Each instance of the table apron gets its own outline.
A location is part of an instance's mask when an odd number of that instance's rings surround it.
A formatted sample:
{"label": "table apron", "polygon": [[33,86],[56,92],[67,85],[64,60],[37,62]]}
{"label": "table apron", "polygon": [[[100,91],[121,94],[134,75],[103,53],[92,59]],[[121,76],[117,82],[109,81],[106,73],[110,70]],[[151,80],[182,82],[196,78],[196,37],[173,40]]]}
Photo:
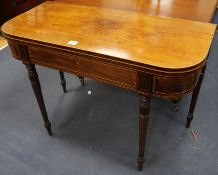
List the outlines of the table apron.
{"label": "table apron", "polygon": [[[25,46],[27,50],[21,48],[23,47],[19,47],[19,43],[9,42],[10,47],[14,57],[24,62],[25,65],[28,61],[22,58],[22,55],[28,55],[29,59],[29,64],[36,64],[67,72],[72,73],[79,76],[85,76],[85,77],[101,81],[116,86],[123,88],[128,89],[134,90],[141,94],[151,95],[166,98],[172,98],[185,95],[190,92],[195,88],[201,69],[187,73],[188,72],[183,73],[174,75],[169,75],[157,74],[149,73],[149,70],[142,71],[128,67],[128,64],[124,65],[119,65],[112,61],[108,61],[108,62],[101,58],[76,52],[67,52],[63,50],[59,50],[55,48],[31,45]],[[23,52],[28,52],[26,54]]]}

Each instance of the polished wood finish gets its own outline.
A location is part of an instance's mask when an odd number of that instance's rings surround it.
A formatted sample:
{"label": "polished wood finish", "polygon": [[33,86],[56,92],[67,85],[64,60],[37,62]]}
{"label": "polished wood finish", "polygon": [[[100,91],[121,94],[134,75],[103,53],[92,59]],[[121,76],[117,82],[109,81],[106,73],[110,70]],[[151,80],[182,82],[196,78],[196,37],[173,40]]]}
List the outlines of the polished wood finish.
{"label": "polished wood finish", "polygon": [[138,164],[138,169],[141,170],[142,170],[144,161],[145,161],[144,158],[145,144],[146,140],[147,130],[149,120],[150,104],[150,95],[144,96],[145,95],[140,95],[140,107],[139,112],[140,110],[139,119],[139,147],[138,160],[137,158]]}
{"label": "polished wood finish", "polygon": [[[197,83],[199,74],[206,62],[206,57],[208,53],[215,30],[216,26],[211,24],[178,19],[149,16],[142,13],[85,6],[51,2],[47,2],[11,20],[2,26],[3,34],[8,41],[10,47],[13,55],[16,59],[20,60],[30,68],[30,73],[32,77],[38,77],[32,66],[36,64],[66,72],[72,73],[80,77],[86,77],[108,83],[118,87],[134,90],[139,94],[140,98],[139,135],[139,146],[138,165],[141,170],[144,160],[144,150],[146,131],[147,129],[150,101],[151,96],[157,96],[172,99],[176,98],[193,91]],[[44,103],[39,92],[40,87],[38,82],[35,94],[40,106],[44,108]],[[68,44],[73,40],[74,45]]]}
{"label": "polished wood finish", "polygon": [[[214,30],[214,25],[192,21],[148,16],[140,13],[108,9],[102,9],[99,13],[99,8],[93,7],[72,5],[65,3],[53,3],[49,1],[29,11],[11,20],[2,27],[3,32],[15,36],[32,39],[42,43],[44,42],[63,46],[75,51],[79,49],[84,51],[83,54],[89,54],[94,53],[100,55],[106,55],[111,57],[120,58],[126,62],[136,62],[139,64],[145,64],[151,68],[159,67],[164,70],[181,71],[197,67],[203,63],[208,51],[204,48],[209,48]],[[75,40],[79,42],[76,46],[67,44],[71,40]],[[53,50],[43,50],[43,52],[48,54]],[[37,48],[32,48],[32,50],[37,50]],[[21,25],[26,22],[25,26]],[[3,30],[7,27],[7,31]],[[115,39],[114,35],[118,36]],[[56,13],[60,11],[63,13]],[[129,17],[125,18],[127,14]],[[46,23],[48,25],[42,25]],[[35,55],[39,57],[41,55]]]}
{"label": "polished wood finish", "polygon": [[41,90],[40,84],[37,73],[35,67],[35,65],[29,64],[27,64],[26,67],[28,71],[29,77],[29,78],[31,82],[32,87],[37,100],[41,113],[43,117],[44,123],[45,129],[46,127],[48,134],[51,136],[52,135],[51,124],[48,118],[47,113],[44,102]]}
{"label": "polished wood finish", "polygon": [[197,85],[192,94],[191,103],[189,111],[187,118],[186,128],[189,128],[192,120],[193,119],[193,115],[197,100],[198,96],[201,86],[204,76],[204,75],[206,68],[206,63],[204,67],[203,67],[201,72],[199,78]]}
{"label": "polished wood finish", "polygon": [[6,21],[28,10],[36,6],[45,1],[46,0],[1,0],[0,3],[0,26]]}
{"label": "polished wood finish", "polygon": [[54,1],[61,2],[66,2],[81,5],[86,5],[99,7],[110,8],[114,8],[133,11],[141,12],[145,13],[149,15],[157,16],[161,16],[177,18],[188,19],[197,21],[210,22],[211,22],[214,13],[216,8],[217,2],[217,0],[56,0]]}
{"label": "polished wood finish", "polygon": [[66,87],[66,81],[64,75],[65,74],[61,71],[59,71],[59,73],[61,81],[60,83],[63,89],[63,92],[66,93],[67,92]]}

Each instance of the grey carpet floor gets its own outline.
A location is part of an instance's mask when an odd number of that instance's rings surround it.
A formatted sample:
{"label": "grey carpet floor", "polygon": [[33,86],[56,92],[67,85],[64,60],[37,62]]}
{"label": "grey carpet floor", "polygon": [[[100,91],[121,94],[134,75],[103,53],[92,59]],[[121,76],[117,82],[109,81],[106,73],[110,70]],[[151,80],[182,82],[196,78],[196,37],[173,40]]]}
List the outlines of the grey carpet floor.
{"label": "grey carpet floor", "polygon": [[[54,136],[49,137],[44,129],[42,119],[28,79],[25,67],[19,62],[11,57],[9,48],[0,51],[0,175],[80,175],[131,175],[135,174],[158,175],[214,175],[218,174],[218,70],[218,35],[216,35],[213,44],[209,60],[205,78],[203,83],[195,113],[195,118],[190,129],[186,129],[184,126],[190,102],[190,95],[183,98],[180,104],[180,110],[176,113],[171,110],[171,102],[169,101],[157,98],[152,98],[151,113],[146,150],[146,161],[142,172],[138,172],[136,160],[138,148],[138,111],[139,99],[136,93],[118,88],[88,79],[85,80],[85,87],[81,87],[78,79],[74,75],[66,74],[68,93],[64,94],[59,83],[59,76],[57,71],[37,66],[37,68],[48,113],[52,126]],[[191,131],[193,129],[199,139],[194,141]],[[93,92],[89,96],[88,91]]]}

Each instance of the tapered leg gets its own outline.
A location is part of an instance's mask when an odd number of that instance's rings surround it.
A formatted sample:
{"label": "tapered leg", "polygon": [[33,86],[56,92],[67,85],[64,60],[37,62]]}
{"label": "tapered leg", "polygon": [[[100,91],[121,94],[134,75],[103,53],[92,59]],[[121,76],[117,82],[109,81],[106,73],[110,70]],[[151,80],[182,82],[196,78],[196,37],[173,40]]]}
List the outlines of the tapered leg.
{"label": "tapered leg", "polygon": [[32,64],[30,65],[26,65],[27,71],[28,69],[29,78],[31,82],[32,87],[36,98],[42,115],[43,116],[45,128],[47,129],[49,135],[52,135],[51,125],[49,120],[47,114],[43,98],[41,90],[41,88],[37,73],[35,67],[36,66]]}
{"label": "tapered leg", "polygon": [[80,76],[78,76],[79,79],[82,86],[84,86],[84,77]]}
{"label": "tapered leg", "polygon": [[64,93],[68,92],[66,90],[66,81],[64,75],[65,74],[61,71],[59,71],[61,82],[60,83],[62,86]]}
{"label": "tapered leg", "polygon": [[202,70],[199,77],[197,84],[192,94],[191,102],[189,112],[187,118],[186,128],[189,128],[192,120],[193,119],[193,115],[197,100],[198,96],[201,86],[204,76],[204,75],[206,68],[206,63]]}
{"label": "tapered leg", "polygon": [[141,170],[142,170],[144,161],[144,154],[146,138],[148,124],[149,120],[150,102],[150,96],[140,96],[140,106],[139,123],[139,146],[138,161],[138,169]]}

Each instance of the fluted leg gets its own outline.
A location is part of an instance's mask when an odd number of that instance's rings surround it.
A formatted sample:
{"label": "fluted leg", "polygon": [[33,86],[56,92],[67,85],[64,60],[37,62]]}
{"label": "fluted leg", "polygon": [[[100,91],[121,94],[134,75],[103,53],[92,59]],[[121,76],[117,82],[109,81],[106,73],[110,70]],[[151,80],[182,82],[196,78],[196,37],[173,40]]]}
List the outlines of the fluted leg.
{"label": "fluted leg", "polygon": [[37,73],[35,67],[36,66],[32,64],[30,65],[26,65],[27,71],[28,69],[29,78],[31,82],[32,87],[36,98],[42,115],[43,117],[45,128],[46,128],[49,135],[52,135],[51,125],[49,120],[47,114],[43,98],[41,90],[41,88]]}
{"label": "fluted leg", "polygon": [[206,68],[206,63],[202,70],[199,77],[197,84],[192,94],[191,102],[189,112],[187,118],[186,128],[189,128],[192,120],[193,119],[193,115],[196,104],[198,97],[198,96],[201,86],[204,76],[204,75]]}
{"label": "fluted leg", "polygon": [[147,129],[149,120],[150,104],[150,96],[140,96],[140,106],[139,123],[139,147],[138,160],[138,169],[141,170],[142,170],[144,161],[144,155],[146,139]]}
{"label": "fluted leg", "polygon": [[59,71],[61,82],[60,83],[62,86],[64,93],[68,92],[66,90],[66,81],[64,75],[65,74],[61,71]]}
{"label": "fluted leg", "polygon": [[79,79],[82,86],[84,86],[84,77],[80,76],[77,76]]}

